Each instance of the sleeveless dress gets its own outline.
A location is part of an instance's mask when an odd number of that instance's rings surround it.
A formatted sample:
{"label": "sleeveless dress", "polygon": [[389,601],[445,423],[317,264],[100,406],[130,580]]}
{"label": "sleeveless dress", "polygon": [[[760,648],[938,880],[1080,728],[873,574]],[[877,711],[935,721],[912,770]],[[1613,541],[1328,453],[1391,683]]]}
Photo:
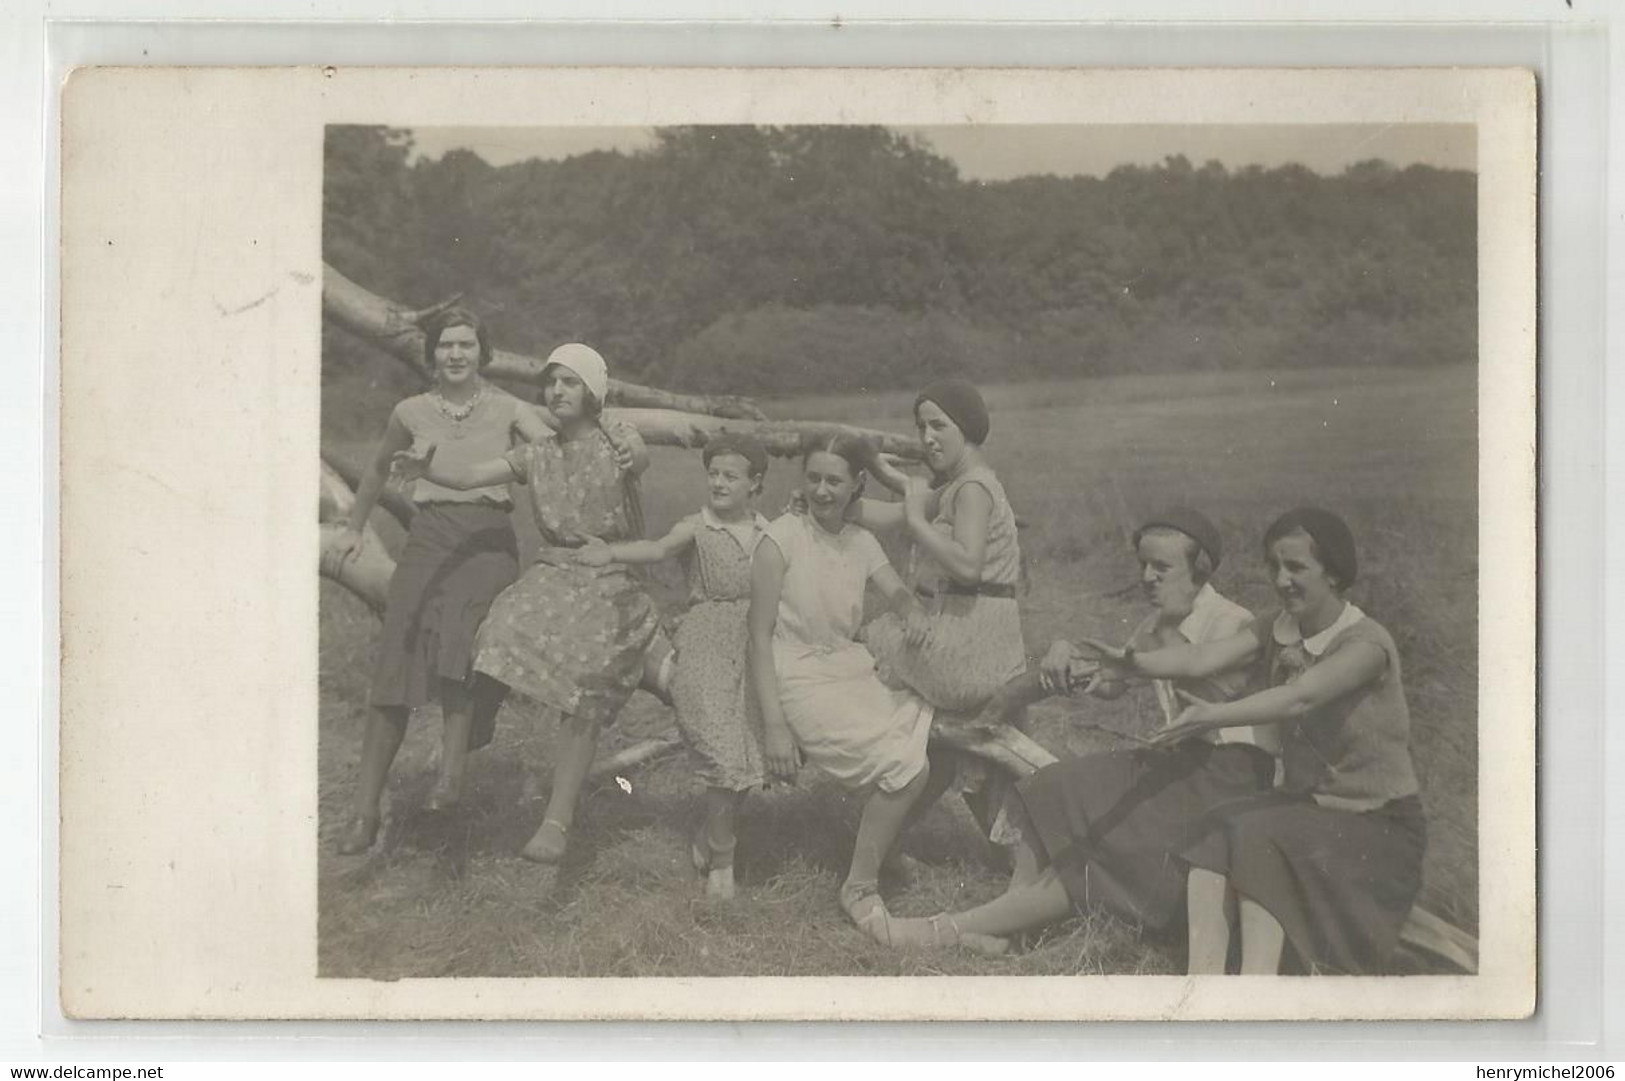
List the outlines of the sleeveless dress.
{"label": "sleeveless dress", "polygon": [[[465,491],[445,489],[422,478],[411,487],[415,511],[389,587],[370,696],[372,706],[415,708],[438,698],[441,679],[461,683],[470,678],[475,635],[495,597],[514,582],[518,574],[518,550],[510,516],[511,502],[506,484]],[[431,394],[416,395],[397,404],[391,418],[411,435],[416,446],[433,442],[442,461],[486,460],[503,455],[513,446],[520,400],[488,384],[470,414],[458,422],[440,413]]]}
{"label": "sleeveless dress", "polygon": [[[495,600],[477,638],[475,669],[566,715],[606,723],[613,720],[641,680],[644,652],[657,631],[657,613],[639,578],[623,564],[592,568],[574,562],[573,554],[592,535],[609,542],[636,539],[639,516],[635,494],[616,462],[608,435],[596,427],[573,440],[560,441],[556,435],[514,449],[506,457],[517,478],[528,486],[541,542],[534,565]],[[617,426],[616,440],[641,445],[636,429]]]}
{"label": "sleeveless dress", "polygon": [[781,705],[788,725],[807,762],[853,789],[872,784],[889,793],[902,789],[924,769],[933,709],[911,691],[887,687],[876,677],[872,655],[854,637],[860,626],[865,584],[888,562],[878,542],[868,531],[848,523],[837,535],[828,532],[804,515],[784,515],[769,525],[765,542],[778,546],[786,565],[773,639],[773,654]]}
{"label": "sleeveless dress", "polygon": [[984,705],[1003,685],[1026,670],[1025,650],[1015,590],[1021,575],[1021,558],[1014,513],[1002,486],[991,469],[983,466],[969,470],[942,488],[933,529],[951,537],[958,496],[967,485],[980,485],[992,499],[980,587],[960,587],[936,561],[917,548],[909,578],[932,620],[931,636],[923,648],[906,644],[903,619],[887,612],[865,627],[864,639],[875,657],[881,678],[889,684],[907,686],[940,710],[973,711]]}
{"label": "sleeveless dress", "polygon": [[1286,613],[1256,621],[1250,630],[1265,648],[1261,666],[1271,687],[1291,682],[1308,668],[1352,644],[1365,643],[1381,651],[1388,663],[1378,677],[1282,731],[1283,780],[1280,789],[1225,808],[1207,833],[1183,853],[1186,863],[1225,875],[1237,893],[1263,906],[1282,926],[1297,962],[1310,973],[1379,974],[1384,971],[1421,888],[1426,828],[1410,747],[1410,723],[1397,648],[1387,630],[1349,603],[1337,621],[1323,632],[1306,638]]}
{"label": "sleeveless dress", "polygon": [[672,687],[678,727],[696,763],[696,772],[704,785],[738,792],[762,785],[766,779],[762,747],[760,710],[749,680],[747,615],[750,598],[752,555],[768,526],[765,518],[755,515],[750,542],[744,543],[707,508],[687,519],[694,531],[694,544],[686,559],[690,606],[675,631],[675,670]]}

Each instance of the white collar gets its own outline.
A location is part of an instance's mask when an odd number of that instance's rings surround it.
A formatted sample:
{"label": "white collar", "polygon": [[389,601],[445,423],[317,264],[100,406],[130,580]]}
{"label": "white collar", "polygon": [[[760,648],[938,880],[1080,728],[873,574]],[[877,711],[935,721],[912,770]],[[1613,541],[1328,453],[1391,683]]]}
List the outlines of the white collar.
{"label": "white collar", "polygon": [[1274,639],[1278,644],[1285,646],[1301,644],[1310,655],[1318,658],[1339,634],[1365,617],[1364,612],[1351,602],[1346,602],[1342,612],[1332,625],[1305,639],[1296,618],[1283,611],[1277,617],[1272,627]]}
{"label": "white collar", "polygon": [[1207,641],[1210,636],[1209,631],[1213,622],[1224,609],[1220,595],[1208,583],[1204,583],[1193,600],[1191,610],[1178,626],[1178,631],[1188,642],[1197,643]]}
{"label": "white collar", "polygon": [[740,522],[731,523],[725,522],[718,518],[708,503],[701,507],[700,514],[703,522],[708,528],[729,531],[740,526],[749,526],[759,531],[765,531],[769,524],[763,515],[756,513],[750,518]]}

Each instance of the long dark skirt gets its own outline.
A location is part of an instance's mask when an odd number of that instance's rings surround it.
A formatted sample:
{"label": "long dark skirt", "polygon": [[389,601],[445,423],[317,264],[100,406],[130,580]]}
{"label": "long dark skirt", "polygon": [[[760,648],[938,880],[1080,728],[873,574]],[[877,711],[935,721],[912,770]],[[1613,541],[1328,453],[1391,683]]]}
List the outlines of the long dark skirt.
{"label": "long dark skirt", "polygon": [[417,707],[437,698],[441,678],[463,683],[471,676],[474,637],[493,600],[518,577],[517,544],[507,509],[491,504],[428,503],[418,506],[390,585],[370,702],[377,707]]}
{"label": "long dark skirt", "polygon": [[1184,917],[1187,868],[1178,854],[1199,839],[1215,809],[1268,790],[1273,780],[1273,758],[1251,745],[1189,742],[1165,751],[1120,751],[1061,761],[1039,771],[1017,785],[1024,834],[1054,868],[1077,907],[1102,907],[1145,926],[1161,929]]}
{"label": "long dark skirt", "polygon": [[1420,800],[1414,796],[1395,800],[1373,811],[1361,813],[1324,808],[1306,796],[1276,793],[1225,813],[1214,830],[1183,854],[1190,865],[1226,875],[1235,891],[1269,911],[1281,924],[1296,955],[1309,972],[1357,974],[1383,973],[1420,890],[1426,833]]}

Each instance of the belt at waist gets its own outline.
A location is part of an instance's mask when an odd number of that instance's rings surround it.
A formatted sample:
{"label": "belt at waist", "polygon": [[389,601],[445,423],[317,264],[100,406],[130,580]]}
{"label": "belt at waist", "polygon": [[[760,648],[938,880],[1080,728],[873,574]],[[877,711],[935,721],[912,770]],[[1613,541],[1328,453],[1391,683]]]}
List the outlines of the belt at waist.
{"label": "belt at waist", "polygon": [[941,595],[968,596],[980,596],[1013,599],[1016,595],[1016,588],[1014,584],[980,583],[976,585],[969,585],[957,582],[950,582],[939,591],[925,586],[917,586],[915,591],[919,596],[929,599]]}

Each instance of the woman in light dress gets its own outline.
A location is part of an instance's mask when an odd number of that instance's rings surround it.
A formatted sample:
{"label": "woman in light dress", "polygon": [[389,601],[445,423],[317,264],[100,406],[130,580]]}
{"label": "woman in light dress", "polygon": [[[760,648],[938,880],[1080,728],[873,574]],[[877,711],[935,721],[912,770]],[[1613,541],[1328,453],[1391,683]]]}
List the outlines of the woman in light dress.
{"label": "woman in light dress", "polygon": [[851,788],[868,791],[847,876],[840,890],[840,905],[857,926],[880,942],[890,942],[892,919],[878,890],[879,870],[931,776],[926,750],[934,710],[910,690],[888,687],[875,674],[872,654],[855,638],[861,622],[865,586],[871,583],[905,619],[905,635],[922,642],[929,620],[869,532],[845,520],[850,503],[860,494],[871,451],[859,438],[839,435],[806,442],[802,459],[807,514],[786,514],[773,522],[755,552],[749,618],[751,671],[762,713],[765,754],[769,772],[777,778],[792,779],[803,760]]}

